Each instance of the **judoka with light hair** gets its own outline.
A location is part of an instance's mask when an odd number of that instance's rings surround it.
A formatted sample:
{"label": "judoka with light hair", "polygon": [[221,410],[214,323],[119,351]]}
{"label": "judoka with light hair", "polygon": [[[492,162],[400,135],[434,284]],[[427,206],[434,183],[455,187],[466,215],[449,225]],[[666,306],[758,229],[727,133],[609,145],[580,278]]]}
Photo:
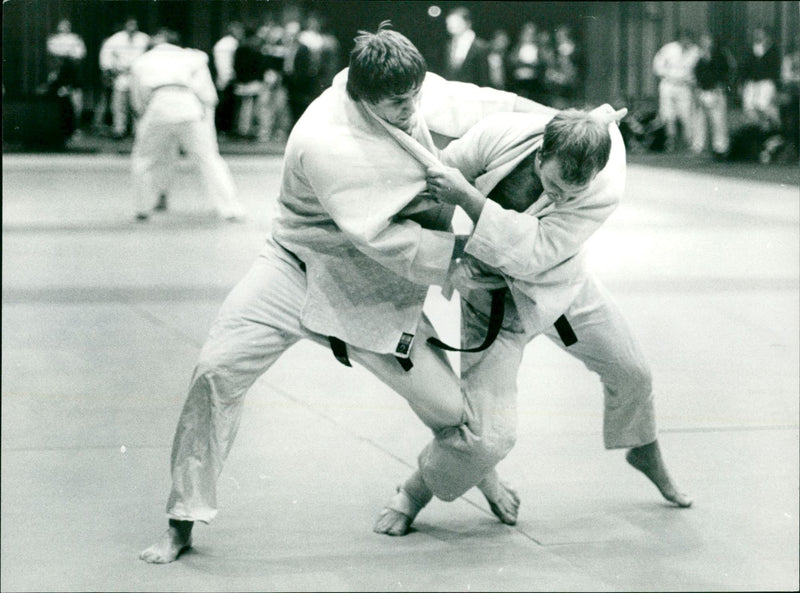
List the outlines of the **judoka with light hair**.
{"label": "judoka with light hair", "polygon": [[[462,353],[461,378],[470,413],[470,428],[483,442],[493,443],[496,451],[509,451],[516,440],[517,374],[525,346],[541,333],[600,376],[604,392],[604,443],[606,448],[628,448],[627,461],[656,484],[664,498],[680,507],[689,507],[693,502],[674,485],[661,455],[655,422],[651,374],[645,356],[613,298],[586,266],[585,242],[610,216],[624,195],[626,168],[625,145],[616,124],[627,112],[606,105],[591,112],[572,110],[551,116],[535,114],[493,114],[441,151],[442,164],[428,169],[428,191],[441,202],[461,206],[475,224],[460,261],[462,328],[462,346],[469,348],[482,340],[490,314],[492,278],[506,285],[504,324],[493,344],[486,351]],[[455,479],[445,471],[438,474],[415,472],[392,498],[378,520],[381,532],[404,535],[415,517],[435,493],[447,492],[447,500],[463,494],[458,485],[480,480],[481,472],[494,471],[472,460],[459,466],[460,452],[452,448],[444,453],[454,456],[453,463],[441,467],[458,468],[460,475]],[[504,506],[492,509],[505,523],[516,523],[519,501],[511,488],[504,485],[505,496],[498,498]]]}

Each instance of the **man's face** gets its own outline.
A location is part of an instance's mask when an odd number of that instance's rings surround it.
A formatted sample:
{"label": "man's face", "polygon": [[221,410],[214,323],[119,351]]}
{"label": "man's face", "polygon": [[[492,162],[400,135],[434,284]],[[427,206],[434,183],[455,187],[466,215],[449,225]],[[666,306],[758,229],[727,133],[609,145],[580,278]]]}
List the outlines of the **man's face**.
{"label": "man's face", "polygon": [[596,171],[585,184],[572,184],[564,181],[561,172],[561,163],[555,158],[551,158],[543,161],[539,160],[538,172],[543,188],[543,193],[548,194],[551,200],[557,205],[562,205],[579,193],[587,189],[596,175]]}
{"label": "man's face", "polygon": [[464,33],[468,28],[468,24],[460,14],[455,13],[453,14],[449,14],[446,19],[446,27],[449,34],[455,36]]}
{"label": "man's face", "polygon": [[409,133],[412,123],[413,117],[418,107],[418,101],[420,88],[416,87],[406,93],[389,97],[372,104],[370,106],[377,116],[389,123],[404,130]]}

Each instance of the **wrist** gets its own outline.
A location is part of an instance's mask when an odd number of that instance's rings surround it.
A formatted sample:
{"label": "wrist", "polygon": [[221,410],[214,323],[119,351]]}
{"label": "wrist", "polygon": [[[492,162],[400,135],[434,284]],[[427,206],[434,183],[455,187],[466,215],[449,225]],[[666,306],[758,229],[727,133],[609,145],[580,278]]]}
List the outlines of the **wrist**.
{"label": "wrist", "polygon": [[487,198],[476,189],[474,187],[471,192],[467,196],[462,205],[462,207],[473,222],[473,223],[477,223],[478,220],[485,205]]}

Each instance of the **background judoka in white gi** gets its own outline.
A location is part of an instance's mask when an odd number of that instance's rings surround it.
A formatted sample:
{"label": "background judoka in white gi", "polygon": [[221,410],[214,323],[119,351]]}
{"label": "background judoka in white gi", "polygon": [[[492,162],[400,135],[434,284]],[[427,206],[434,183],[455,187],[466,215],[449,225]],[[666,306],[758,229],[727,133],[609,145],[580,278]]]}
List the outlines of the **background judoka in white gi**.
{"label": "background judoka in white gi", "polygon": [[[115,33],[103,42],[98,57],[100,68],[104,75],[111,83],[111,106],[114,135],[119,138],[126,135],[129,123],[129,112],[132,106],[131,91],[130,69],[133,61],[147,51],[150,35],[138,30],[138,22],[136,18],[130,17],[126,19],[124,29]],[[96,123],[99,127],[102,122],[102,117],[98,117]],[[98,108],[98,115],[105,111],[105,107]]]}
{"label": "background judoka in white gi", "polygon": [[220,215],[227,220],[238,220],[244,216],[244,210],[237,199],[234,181],[228,166],[220,155],[214,124],[214,109],[218,99],[208,66],[208,56],[202,51],[179,47],[177,34],[169,30],[160,30],[153,38],[154,47],[135,60],[131,68],[131,93],[133,106],[139,117],[132,153],[132,169],[135,188],[137,219],[145,220],[159,197],[166,192],[170,184],[170,173],[177,164],[180,148],[195,162],[205,186]]}

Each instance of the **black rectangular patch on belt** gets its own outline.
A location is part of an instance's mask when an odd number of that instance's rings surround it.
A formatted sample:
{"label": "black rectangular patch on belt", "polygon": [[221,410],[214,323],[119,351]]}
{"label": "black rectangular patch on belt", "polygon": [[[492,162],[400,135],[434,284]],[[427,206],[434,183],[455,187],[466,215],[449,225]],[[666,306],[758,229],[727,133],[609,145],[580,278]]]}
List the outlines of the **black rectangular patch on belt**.
{"label": "black rectangular patch on belt", "polygon": [[558,318],[554,324],[554,326],[560,338],[566,347],[568,347],[579,341],[572,328],[564,314]]}
{"label": "black rectangular patch on belt", "polygon": [[403,332],[397,346],[395,353],[399,356],[408,356],[410,351],[414,336],[415,335],[407,333]]}

